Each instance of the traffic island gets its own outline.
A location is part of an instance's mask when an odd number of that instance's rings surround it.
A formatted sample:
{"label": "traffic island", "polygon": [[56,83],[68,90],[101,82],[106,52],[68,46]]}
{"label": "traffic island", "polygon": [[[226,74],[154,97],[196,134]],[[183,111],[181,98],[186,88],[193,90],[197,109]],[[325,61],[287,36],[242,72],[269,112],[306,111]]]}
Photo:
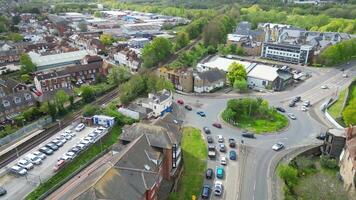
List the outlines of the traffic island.
{"label": "traffic island", "polygon": [[260,134],[276,132],[280,131],[287,127],[288,123],[288,119],[283,115],[279,113],[275,108],[269,106],[268,102],[260,98],[255,99],[253,98],[243,98],[239,99],[232,99],[227,102],[227,106],[221,115],[222,118],[225,122],[238,128],[244,129],[255,133]]}

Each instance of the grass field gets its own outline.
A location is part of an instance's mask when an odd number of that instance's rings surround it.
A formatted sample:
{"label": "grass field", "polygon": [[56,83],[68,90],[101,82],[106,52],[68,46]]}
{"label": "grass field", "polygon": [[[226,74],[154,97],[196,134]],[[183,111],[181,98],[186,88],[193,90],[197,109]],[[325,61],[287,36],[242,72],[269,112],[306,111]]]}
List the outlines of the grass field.
{"label": "grass field", "polygon": [[237,127],[259,134],[264,133],[275,132],[279,131],[284,128],[288,125],[288,120],[284,115],[277,113],[276,112],[274,116],[276,120],[274,121],[267,120],[263,119],[251,119],[238,122],[238,123]]}
{"label": "grass field", "polygon": [[204,178],[204,173],[206,169],[207,147],[202,137],[199,129],[194,128],[190,127],[186,127],[183,131],[182,148],[184,163],[183,162],[184,171],[182,176],[179,182],[178,188],[178,192],[171,194],[168,199],[171,200],[185,200],[192,199],[192,195],[199,197],[200,192],[203,184]]}
{"label": "grass field", "polygon": [[328,111],[331,116],[335,119],[339,117],[340,117],[341,113],[343,109],[343,107],[342,107],[345,100],[346,89],[345,89],[340,92],[338,100],[328,108]]}

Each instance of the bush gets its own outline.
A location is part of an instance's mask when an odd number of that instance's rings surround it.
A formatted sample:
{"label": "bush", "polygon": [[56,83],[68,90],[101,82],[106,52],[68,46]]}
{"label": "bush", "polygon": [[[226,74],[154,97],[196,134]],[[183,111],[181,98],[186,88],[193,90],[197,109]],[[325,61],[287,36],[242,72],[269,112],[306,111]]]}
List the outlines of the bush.
{"label": "bush", "polygon": [[279,175],[281,179],[283,179],[286,185],[291,189],[298,183],[298,172],[295,168],[288,165],[282,164],[283,165],[279,165],[277,169],[278,175]]}
{"label": "bush", "polygon": [[320,155],[320,163],[321,167],[328,169],[336,169],[338,168],[338,164],[336,160],[326,155],[322,155],[321,157]]}
{"label": "bush", "polygon": [[314,162],[311,157],[299,156],[293,160],[293,165],[298,169],[299,175],[304,175],[302,176],[315,172],[316,170],[316,168]]}

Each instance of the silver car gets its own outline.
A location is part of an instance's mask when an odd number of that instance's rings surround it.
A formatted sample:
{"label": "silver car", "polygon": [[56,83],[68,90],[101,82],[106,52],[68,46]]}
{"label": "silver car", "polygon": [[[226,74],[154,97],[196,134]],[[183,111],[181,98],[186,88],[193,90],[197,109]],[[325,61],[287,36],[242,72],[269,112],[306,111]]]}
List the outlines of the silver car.
{"label": "silver car", "polygon": [[27,174],[27,170],[17,165],[13,166],[10,168],[10,170],[11,172],[17,175],[21,175],[22,176]]}
{"label": "silver car", "polygon": [[33,168],[34,166],[32,163],[24,159],[22,159],[18,162],[18,166],[19,166],[27,170],[29,170]]}

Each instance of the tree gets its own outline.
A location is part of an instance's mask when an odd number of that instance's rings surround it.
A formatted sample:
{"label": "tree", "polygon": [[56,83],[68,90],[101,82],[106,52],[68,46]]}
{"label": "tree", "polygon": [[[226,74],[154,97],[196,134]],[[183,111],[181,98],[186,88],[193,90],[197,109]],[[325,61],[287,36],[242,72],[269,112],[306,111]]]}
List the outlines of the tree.
{"label": "tree", "polygon": [[8,33],[6,37],[7,40],[10,40],[15,42],[19,42],[23,40],[23,36],[21,34],[12,32],[10,33]]}
{"label": "tree", "polygon": [[74,95],[70,95],[69,98],[70,106],[73,107],[74,105],[74,99],[75,101]]}
{"label": "tree", "polygon": [[235,51],[237,55],[241,56],[245,55],[244,48],[240,46],[238,47],[237,47],[236,51]]}
{"label": "tree", "polygon": [[78,25],[79,30],[82,32],[86,32],[88,29],[87,28],[87,24],[84,22],[80,22]]}
{"label": "tree", "polygon": [[115,40],[111,34],[102,34],[100,37],[100,41],[105,45],[110,45],[115,42]]}
{"label": "tree", "polygon": [[26,74],[22,74],[21,76],[21,80],[25,83],[30,83],[31,82],[31,78],[30,75]]}
{"label": "tree", "polygon": [[145,45],[145,46],[142,51],[142,55],[143,65],[144,67],[148,68],[152,67],[156,65],[161,61],[170,55],[172,51],[172,44],[168,39],[160,37],[156,37],[150,44]]}
{"label": "tree", "polygon": [[118,85],[126,81],[130,78],[131,74],[125,67],[121,66],[113,66],[110,70],[108,75],[108,79],[107,80],[109,84],[114,85]]}
{"label": "tree", "polygon": [[287,186],[291,188],[297,184],[298,183],[298,179],[297,174],[298,176],[298,171],[294,168],[290,166],[285,164],[282,164],[278,166],[277,170],[278,174],[285,182]]}
{"label": "tree", "polygon": [[354,99],[350,101],[348,105],[347,105],[342,113],[343,118],[346,125],[356,125],[356,99]]}
{"label": "tree", "polygon": [[102,13],[99,11],[95,11],[94,13],[94,17],[101,18],[102,17]]}
{"label": "tree", "polygon": [[248,89],[248,85],[246,80],[245,79],[241,79],[239,80],[235,80],[235,81],[233,85],[233,87],[241,92],[246,92]]}
{"label": "tree", "polygon": [[83,99],[84,102],[87,103],[88,103],[94,100],[95,98],[95,92],[91,86],[87,85],[83,85],[83,87],[82,85],[80,89],[81,91],[81,95]]}
{"label": "tree", "polygon": [[90,117],[100,112],[100,108],[97,106],[96,106],[89,104],[90,105],[86,105],[83,110],[83,116],[86,117]]}
{"label": "tree", "polygon": [[235,62],[233,62],[229,67],[228,74],[227,72],[227,77],[230,83],[233,84],[234,84],[236,80],[247,80],[247,73],[243,65]]}
{"label": "tree", "polygon": [[64,104],[69,100],[69,96],[64,90],[60,90],[55,93],[54,98],[55,106],[56,106],[59,113],[61,113],[65,111]]}
{"label": "tree", "polygon": [[180,49],[186,46],[189,42],[189,37],[187,33],[182,31],[178,33],[176,39],[176,49]]}
{"label": "tree", "polygon": [[36,66],[32,61],[28,54],[21,54],[20,59],[20,70],[21,74],[28,74],[37,70],[37,67]]}

